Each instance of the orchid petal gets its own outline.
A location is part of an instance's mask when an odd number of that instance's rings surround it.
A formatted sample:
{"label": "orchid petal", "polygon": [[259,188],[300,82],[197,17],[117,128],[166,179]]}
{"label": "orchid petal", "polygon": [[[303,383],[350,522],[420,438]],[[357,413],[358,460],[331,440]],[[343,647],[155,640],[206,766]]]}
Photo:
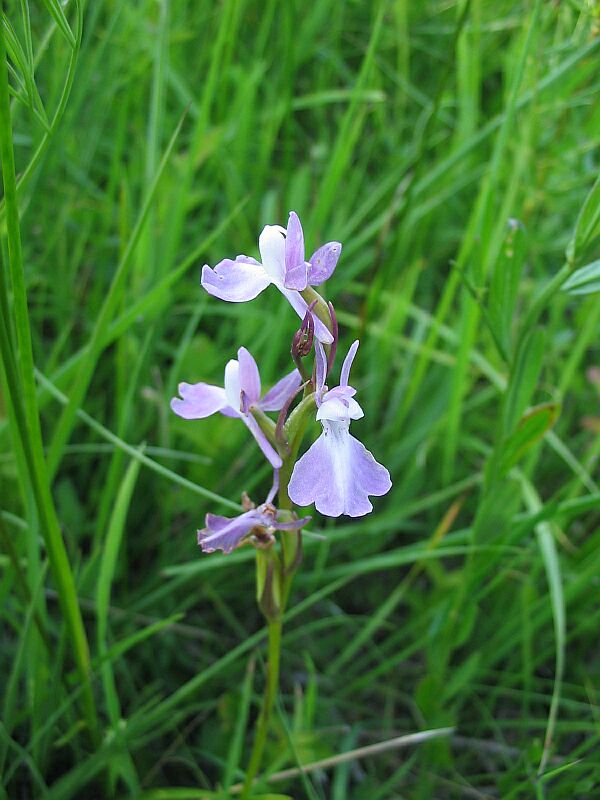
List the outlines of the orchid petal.
{"label": "orchid petal", "polygon": [[257,510],[253,509],[234,518],[229,518],[207,513],[205,522],[206,526],[203,530],[198,531],[198,543],[204,552],[210,553],[220,549],[225,553],[230,553],[253,528],[262,523],[262,515]]}
{"label": "orchid petal", "polygon": [[258,405],[263,411],[279,411],[283,407],[285,403],[298,389],[302,382],[299,370],[295,369],[279,381],[268,391]]}
{"label": "orchid petal", "polygon": [[345,514],[352,517],[363,516],[373,509],[368,495],[383,495],[389,491],[391,484],[389,473],[358,440],[350,435],[347,423],[325,422],[323,433],[295,465],[288,488],[288,494],[294,503],[304,506],[314,503],[318,511],[325,515],[335,517]]}
{"label": "orchid petal", "polygon": [[241,395],[240,366],[238,360],[232,359],[227,362],[225,369],[224,382],[224,391],[226,395],[229,406],[240,413],[241,407]]}
{"label": "orchid petal", "polygon": [[317,420],[343,421],[347,421],[351,419],[355,420],[363,417],[364,413],[357,401],[352,398],[338,394],[333,396],[327,392],[329,396],[327,400],[323,400],[317,412]]}
{"label": "orchid petal", "polygon": [[286,288],[293,289],[300,291],[304,290],[307,285],[307,270],[308,266],[304,259],[304,239],[302,227],[299,219],[296,213],[292,211],[289,216],[288,225],[286,233],[285,248],[285,277],[284,284]]}
{"label": "orchid petal", "polygon": [[329,390],[324,394],[322,398],[322,402],[326,402],[329,398],[336,397],[350,398],[356,395],[357,391],[354,387],[350,386],[338,386]]}
{"label": "orchid petal", "polygon": [[308,276],[308,281],[311,286],[316,286],[321,284],[331,276],[335,269],[341,253],[342,247],[341,243],[337,242],[329,242],[318,249],[311,257],[309,261]]}
{"label": "orchid petal", "polygon": [[285,231],[281,226],[273,225],[266,225],[259,236],[259,248],[261,256],[263,268],[270,277],[271,281],[283,286],[285,274],[285,249],[286,243],[284,235]]}
{"label": "orchid petal", "polygon": [[228,406],[228,400],[224,389],[201,382],[196,384],[180,383],[178,389],[181,398],[172,398],[171,403],[171,408],[177,415],[185,419],[198,419],[205,418],[217,412],[222,411]]}
{"label": "orchid petal", "polygon": [[315,378],[316,384],[315,388],[317,396],[319,398],[324,386],[327,376],[327,358],[325,354],[323,346],[319,340],[315,344],[315,360],[316,374]]}
{"label": "orchid petal", "polygon": [[[288,301],[292,306],[298,315],[303,319],[308,308],[308,304],[298,292],[284,288],[280,289]],[[331,344],[333,341],[333,336],[324,323],[313,312],[312,317],[315,329],[315,335],[318,340],[325,344]]]}
{"label": "orchid petal", "polygon": [[239,379],[240,391],[244,392],[247,398],[249,405],[254,405],[259,401],[261,392],[261,384],[259,371],[256,363],[253,357],[246,348],[242,347],[238,349],[239,371]]}
{"label": "orchid petal", "polygon": [[344,387],[348,385],[349,374],[354,359],[359,346],[359,340],[355,340],[349,349],[342,366],[340,380],[340,386]]}
{"label": "orchid petal", "polygon": [[246,256],[238,256],[235,261],[229,259],[225,259],[218,263],[213,271],[207,264],[202,268],[201,284],[208,293],[220,299],[231,302],[242,302],[254,299],[271,283],[271,279],[262,265],[255,260]]}
{"label": "orchid petal", "polygon": [[284,284],[285,288],[300,291],[304,290],[308,286],[307,267],[307,262],[303,262],[295,266],[287,268],[286,269]]}
{"label": "orchid petal", "polygon": [[254,437],[263,453],[275,469],[280,469],[282,465],[282,460],[271,444],[253,416],[250,414],[241,417]]}

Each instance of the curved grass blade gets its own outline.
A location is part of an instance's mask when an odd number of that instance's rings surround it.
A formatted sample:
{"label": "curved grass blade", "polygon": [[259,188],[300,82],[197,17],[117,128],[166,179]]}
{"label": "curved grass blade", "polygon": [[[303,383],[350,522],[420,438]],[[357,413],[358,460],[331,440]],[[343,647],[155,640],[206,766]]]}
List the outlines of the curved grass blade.
{"label": "curved grass blade", "polygon": [[[94,700],[89,683],[89,648],[76,593],[74,579],[51,493],[44,456],[35,385],[33,356],[21,240],[12,134],[5,41],[3,29],[0,25],[0,153],[6,210],[6,224],[8,247],[8,257],[13,295],[12,320],[6,319],[3,313],[0,328],[0,346],[18,429],[15,433],[20,440],[30,474],[22,479],[31,482],[32,488],[52,571],[57,584],[61,606],[70,636],[72,652],[81,680],[87,688],[84,693],[84,711],[90,733],[94,739],[98,730]],[[1,286],[3,294],[8,291],[8,281],[4,279]],[[7,296],[3,297],[2,308],[10,308]],[[14,339],[10,327],[11,320],[14,324]]]}

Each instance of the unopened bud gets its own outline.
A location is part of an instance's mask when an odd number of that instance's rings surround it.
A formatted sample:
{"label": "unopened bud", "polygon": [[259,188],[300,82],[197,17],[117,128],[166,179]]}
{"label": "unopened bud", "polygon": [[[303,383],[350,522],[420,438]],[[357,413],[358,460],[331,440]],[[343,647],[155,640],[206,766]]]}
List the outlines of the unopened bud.
{"label": "unopened bud", "polygon": [[312,314],[314,303],[308,308],[304,317],[300,329],[294,335],[292,342],[291,353],[294,360],[308,356],[312,349],[314,338],[314,322]]}

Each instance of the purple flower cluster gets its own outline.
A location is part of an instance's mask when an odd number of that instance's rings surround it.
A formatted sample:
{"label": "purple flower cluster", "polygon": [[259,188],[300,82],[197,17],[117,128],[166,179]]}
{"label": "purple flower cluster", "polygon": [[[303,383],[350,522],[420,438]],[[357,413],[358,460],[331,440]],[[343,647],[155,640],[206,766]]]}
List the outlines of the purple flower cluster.
{"label": "purple flower cluster", "polygon": [[[270,284],[274,284],[303,320],[303,326],[294,338],[293,353],[295,360],[309,354],[314,336],[315,365],[309,389],[305,389],[305,396],[313,396],[317,419],[322,425],[322,434],[294,464],[287,490],[291,501],[300,507],[313,504],[323,515],[359,517],[373,511],[369,495],[382,496],[392,487],[389,473],[349,431],[351,421],[365,415],[355,398],[356,389],[349,385],[349,373],[359,345],[358,340],[352,344],[342,366],[339,385],[330,390],[326,384],[337,346],[337,324],[327,325],[315,310],[316,300],[308,302],[301,293],[308,288],[319,285],[332,276],[343,246],[336,241],[321,246],[306,262],[303,230],[296,212],[290,212],[287,229],[276,225],[265,226],[258,240],[262,263],[245,255],[220,261],[214,269],[205,264],[202,272],[201,285],[212,295],[228,302],[251,301]],[[201,419],[217,413],[240,418],[248,428],[275,471],[273,488],[264,503],[232,519],[208,514],[205,529],[198,532],[198,542],[206,553],[219,549],[227,553],[244,541],[251,540],[259,547],[271,542],[275,530],[298,530],[311,519],[281,519],[282,514],[272,504],[284,458],[290,458],[289,451],[260,421],[265,412],[281,412],[276,431],[282,431],[286,415],[302,384],[300,372],[295,369],[279,381],[261,399],[261,380],[255,360],[245,347],[240,347],[237,358],[226,364],[223,388],[204,383],[178,385],[180,397],[171,400],[172,411],[186,419]]]}

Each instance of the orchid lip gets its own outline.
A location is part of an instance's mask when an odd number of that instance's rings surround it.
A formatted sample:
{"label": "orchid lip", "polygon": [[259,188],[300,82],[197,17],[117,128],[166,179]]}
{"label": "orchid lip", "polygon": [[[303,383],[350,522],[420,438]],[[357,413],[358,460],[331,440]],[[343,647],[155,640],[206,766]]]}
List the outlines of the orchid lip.
{"label": "orchid lip", "polygon": [[388,470],[376,461],[372,454],[349,431],[351,420],[363,417],[364,412],[354,397],[356,390],[348,384],[350,369],[358,347],[358,341],[354,341],[343,363],[339,385],[329,390],[325,383],[329,367],[322,346],[317,342],[316,358],[315,398],[317,407],[316,419],[322,424],[322,433],[303,456],[295,463],[288,487],[289,498],[297,505],[306,506],[314,503],[318,511],[325,515],[335,517],[345,514],[351,517],[357,517],[369,513],[373,508],[369,499],[370,495],[380,496],[386,494],[392,486]]}

